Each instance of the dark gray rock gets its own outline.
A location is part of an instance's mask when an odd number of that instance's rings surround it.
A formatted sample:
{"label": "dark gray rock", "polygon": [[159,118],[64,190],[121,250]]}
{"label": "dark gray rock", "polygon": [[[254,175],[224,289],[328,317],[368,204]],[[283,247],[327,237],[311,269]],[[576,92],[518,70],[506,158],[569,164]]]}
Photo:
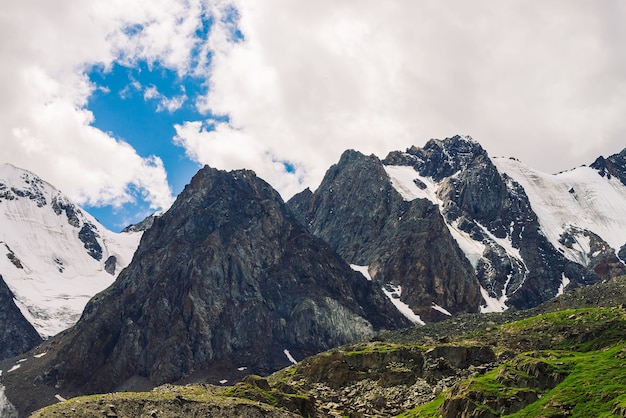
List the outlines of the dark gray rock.
{"label": "dark gray rock", "polygon": [[352,264],[369,266],[369,272],[373,279],[402,286],[401,300],[406,303],[425,320],[443,319],[444,315],[432,309],[433,301],[453,313],[478,311],[480,300],[479,285],[471,266],[449,232],[437,207],[427,200],[417,199],[409,202],[405,201],[392,185],[381,161],[375,156],[366,156],[350,149],[342,155],[340,161],[328,170],[319,188],[313,193],[306,191],[289,200],[288,205],[296,215],[313,233],[326,241],[346,260]]}
{"label": "dark gray rock", "polygon": [[117,263],[117,259],[113,254],[106,259],[104,264],[104,268],[106,272],[112,275],[116,275],[115,274]]}
{"label": "dark gray rock", "polygon": [[99,235],[96,231],[96,227],[88,223],[84,223],[78,234],[78,238],[83,242],[85,248],[90,256],[96,260],[102,260],[102,248],[100,244],[97,239]]}
{"label": "dark gray rock", "polygon": [[13,294],[0,275],[0,342],[0,360],[21,354],[29,350],[43,341],[32,325],[25,318],[15,303]]}
{"label": "dark gray rock", "polygon": [[598,171],[601,176],[605,176],[609,178],[614,177],[618,178],[626,186],[626,148],[619,153],[612,155],[607,158],[602,157],[598,157],[590,166]]}
{"label": "dark gray rock", "polygon": [[251,171],[224,172],[205,167],[191,181],[168,212],[157,218],[151,228],[145,232],[132,262],[119,276],[114,284],[89,302],[76,326],[59,338],[62,346],[57,355],[50,358],[42,379],[52,385],[79,392],[101,392],[115,389],[131,378],[143,377],[155,384],[175,381],[191,374],[216,380],[233,375],[238,366],[247,366],[246,373],[266,373],[290,364],[282,350],[286,349],[297,359],[335,346],[371,336],[374,331],[409,326],[408,322],[386,298],[379,287],[352,270],[325,242],[311,234],[295,220],[275,191]]}
{"label": "dark gray rock", "polygon": [[77,228],[81,225],[78,216],[82,212],[75,205],[67,200],[67,199],[60,196],[55,196],[52,200],[51,205],[56,215],[60,215],[65,212],[68,222],[72,226]]}
{"label": "dark gray rock", "polygon": [[155,214],[151,214],[139,223],[129,225],[122,230],[121,232],[142,232],[150,228],[157,217],[157,215]]}
{"label": "dark gray rock", "polygon": [[600,237],[591,231],[575,227],[571,227],[561,235],[559,242],[570,249],[577,240],[583,237],[589,242],[589,253],[582,254],[582,258],[588,260],[588,267],[603,280],[608,280],[611,278],[626,274],[626,267],[617,256],[614,249]]}

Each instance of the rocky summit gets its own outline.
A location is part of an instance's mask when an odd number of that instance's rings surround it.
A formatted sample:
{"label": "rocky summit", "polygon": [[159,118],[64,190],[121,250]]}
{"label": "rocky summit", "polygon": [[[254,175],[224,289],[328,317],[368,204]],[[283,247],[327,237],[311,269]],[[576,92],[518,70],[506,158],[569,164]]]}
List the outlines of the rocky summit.
{"label": "rocky summit", "polygon": [[481,299],[479,283],[469,262],[457,245],[436,205],[425,199],[405,200],[392,184],[382,162],[374,155],[366,156],[356,151],[349,150],[344,153],[338,163],[330,168],[315,193],[307,191],[293,197],[287,204],[313,233],[326,241],[351,264],[367,267],[371,277],[393,288],[399,286],[400,292],[399,298],[424,320],[428,321],[444,319],[446,315],[432,306],[444,306],[449,314],[478,311]]}
{"label": "rocky summit", "polygon": [[265,374],[320,351],[373,336],[376,331],[409,326],[410,322],[397,310],[378,285],[351,269],[330,246],[310,233],[296,221],[276,191],[249,170],[226,172],[206,167],[197,173],[167,213],[154,219],[153,225],[145,232],[132,262],[119,276],[113,285],[89,301],[77,326],[45,343],[49,350],[37,368],[17,370],[5,379],[8,397],[23,412],[41,405],[20,403],[19,384],[25,373],[37,373],[28,378],[62,396],[152,386],[185,378],[218,383],[240,378],[251,372]]}

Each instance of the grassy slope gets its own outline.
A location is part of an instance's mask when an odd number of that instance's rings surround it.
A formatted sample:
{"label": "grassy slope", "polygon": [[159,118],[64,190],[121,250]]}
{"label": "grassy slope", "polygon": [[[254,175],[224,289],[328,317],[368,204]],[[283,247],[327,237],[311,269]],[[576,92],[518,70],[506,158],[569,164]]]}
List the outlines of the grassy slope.
{"label": "grassy slope", "polygon": [[[433,401],[402,414],[401,417],[439,417],[445,410],[444,403],[454,397],[476,400],[473,407],[487,415],[519,417],[549,417],[566,416],[581,417],[622,416],[626,411],[626,313],[622,307],[610,308],[587,308],[554,312],[503,325],[482,335],[485,340],[500,340],[500,349],[523,343],[538,350],[521,353],[488,373],[460,383],[453,389],[442,393]],[[533,381],[534,377],[528,370],[537,370],[539,365],[555,378],[555,387],[545,387]],[[535,401],[515,412],[494,408],[490,405],[509,405],[520,399],[535,399]]]}

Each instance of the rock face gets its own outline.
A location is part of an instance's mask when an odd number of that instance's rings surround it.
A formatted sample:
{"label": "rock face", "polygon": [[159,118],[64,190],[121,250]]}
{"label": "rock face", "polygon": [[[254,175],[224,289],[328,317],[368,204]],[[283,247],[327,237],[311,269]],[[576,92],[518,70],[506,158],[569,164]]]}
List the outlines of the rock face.
{"label": "rock face", "polygon": [[378,286],[350,268],[325,242],[311,234],[295,220],[275,191],[251,171],[222,172],[205,166],[191,181],[168,212],[155,219],[152,227],[145,232],[132,262],[119,276],[113,285],[90,301],[77,325],[60,338],[63,345],[43,375],[43,380],[62,389],[83,392],[100,392],[113,390],[129,380],[147,379],[153,384],[175,381],[192,374],[214,381],[237,374],[237,368],[246,368],[246,372],[267,373],[289,364],[288,354],[298,359],[335,346],[371,336],[377,330],[404,327],[410,324],[393,306]]}
{"label": "rock face", "polygon": [[345,152],[338,163],[329,169],[320,186],[314,194],[307,190],[293,197],[288,204],[297,217],[316,235],[325,240],[345,259],[352,264],[369,267],[369,273],[374,280],[401,286],[400,299],[425,321],[444,318],[444,314],[432,308],[434,303],[453,313],[478,311],[480,300],[479,284],[470,264],[462,253],[448,230],[436,205],[426,199],[404,200],[392,185],[381,161],[375,156],[367,156],[351,150]]}
{"label": "rock face", "polygon": [[626,186],[626,148],[619,153],[612,155],[607,158],[599,157],[589,166],[599,171],[600,176],[605,176],[609,178],[616,177]]}
{"label": "rock face", "polygon": [[25,318],[15,303],[13,294],[0,275],[0,341],[3,341],[0,345],[0,359],[4,359],[10,357],[15,356],[29,350],[41,342],[42,339],[32,325]]}

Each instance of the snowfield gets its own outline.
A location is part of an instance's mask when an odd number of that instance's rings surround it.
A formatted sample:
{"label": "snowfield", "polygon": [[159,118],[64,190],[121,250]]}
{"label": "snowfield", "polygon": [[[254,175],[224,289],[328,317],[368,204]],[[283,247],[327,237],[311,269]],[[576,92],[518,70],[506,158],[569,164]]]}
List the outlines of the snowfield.
{"label": "snowfield", "polygon": [[523,187],[529,199],[532,208],[537,215],[543,232],[553,245],[572,261],[587,265],[586,255],[589,251],[589,242],[587,237],[578,237],[578,246],[569,248],[559,243],[559,238],[569,227],[574,226],[594,232],[617,251],[626,243],[626,187],[616,178],[609,179],[601,176],[595,169],[584,166],[568,171],[556,174],[547,174],[534,170],[517,160],[508,158],[494,158],[492,160],[500,172],[508,175]]}
{"label": "snowfield", "polygon": [[[14,294],[16,304],[42,337],[47,338],[72,326],[79,318],[85,305],[90,298],[110,285],[120,270],[130,262],[141,237],[141,233],[115,233],[108,230],[89,214],[75,205],[65,196],[51,185],[31,173],[8,164],[1,164],[0,169],[0,274]],[[79,232],[86,223],[90,226],[101,249],[101,257],[98,261],[88,251],[79,237]],[[116,260],[116,268],[113,275],[105,271],[105,262],[112,255]]]}

